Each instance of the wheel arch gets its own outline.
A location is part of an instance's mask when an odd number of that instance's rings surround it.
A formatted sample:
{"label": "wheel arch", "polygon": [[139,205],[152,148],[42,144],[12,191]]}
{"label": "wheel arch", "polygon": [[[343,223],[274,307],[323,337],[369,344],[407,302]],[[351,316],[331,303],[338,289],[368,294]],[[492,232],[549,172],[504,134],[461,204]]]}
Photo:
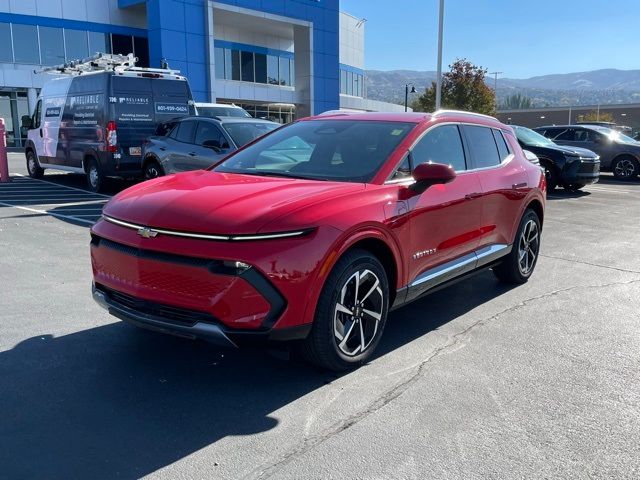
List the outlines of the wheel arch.
{"label": "wheel arch", "polygon": [[540,225],[542,228],[544,217],[544,208],[541,202],[537,199],[534,199],[529,202],[525,208],[525,211],[529,209],[534,211],[538,217],[540,221]]}
{"label": "wheel arch", "polygon": [[82,168],[85,173],[88,173],[87,168],[88,160],[91,159],[95,160],[98,164],[99,168],[100,166],[99,156],[92,150],[88,150],[84,152],[82,162]]}
{"label": "wheel arch", "polygon": [[377,237],[365,237],[350,245],[341,255],[341,256],[350,251],[357,249],[367,251],[379,260],[385,270],[389,287],[389,305],[393,305],[397,293],[398,275],[398,266],[393,252],[387,243]]}

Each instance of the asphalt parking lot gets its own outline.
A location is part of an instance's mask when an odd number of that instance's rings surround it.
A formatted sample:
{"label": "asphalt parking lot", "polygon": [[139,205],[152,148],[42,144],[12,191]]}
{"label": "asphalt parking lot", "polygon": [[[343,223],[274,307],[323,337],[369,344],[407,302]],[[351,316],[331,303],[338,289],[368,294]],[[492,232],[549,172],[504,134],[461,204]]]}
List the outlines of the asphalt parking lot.
{"label": "asphalt parking lot", "polygon": [[335,479],[516,478],[640,478],[640,181],[624,184],[605,174],[600,183],[579,193],[558,192],[549,196],[540,259],[530,283],[516,288],[501,286],[488,271],[392,313],[375,360],[355,372],[339,376],[314,370],[280,351],[224,350],[204,344],[135,329],[116,320],[94,304],[90,294],[89,228],[108,197],[83,191],[84,177],[47,173],[42,181],[27,179],[22,155],[10,154],[13,183],[0,186],[0,477],[6,478],[222,478]]}

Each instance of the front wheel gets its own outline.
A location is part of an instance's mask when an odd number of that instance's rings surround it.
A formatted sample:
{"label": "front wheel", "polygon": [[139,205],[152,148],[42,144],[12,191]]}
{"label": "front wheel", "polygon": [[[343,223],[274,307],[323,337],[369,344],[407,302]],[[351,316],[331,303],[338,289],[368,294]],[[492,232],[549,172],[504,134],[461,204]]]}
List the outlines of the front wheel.
{"label": "front wheel", "polygon": [[557,188],[558,182],[558,175],[553,165],[551,165],[546,162],[542,164],[545,176],[547,187],[547,191],[551,192]]}
{"label": "front wheel", "polygon": [[538,257],[540,245],[540,236],[541,230],[540,221],[536,213],[532,210],[526,210],[521,220],[511,252],[503,260],[499,265],[493,268],[493,272],[499,280],[505,283],[518,284],[526,283],[532,274],[536,265]]}
{"label": "front wheel", "polygon": [[627,180],[636,177],[639,173],[639,166],[637,160],[631,157],[624,156],[618,158],[614,160],[611,167],[615,178],[620,179]]}
{"label": "front wheel", "polygon": [[376,257],[364,250],[353,250],[344,255],[335,265],[324,286],[317,307],[312,331],[301,345],[301,353],[310,362],[322,368],[337,371],[343,371],[359,366],[370,358],[380,340],[385,326],[389,303],[389,287],[385,270]]}
{"label": "front wheel", "polygon": [[40,166],[37,158],[35,154],[31,149],[26,154],[27,171],[30,177],[35,178],[40,178],[44,175],[44,170]]}

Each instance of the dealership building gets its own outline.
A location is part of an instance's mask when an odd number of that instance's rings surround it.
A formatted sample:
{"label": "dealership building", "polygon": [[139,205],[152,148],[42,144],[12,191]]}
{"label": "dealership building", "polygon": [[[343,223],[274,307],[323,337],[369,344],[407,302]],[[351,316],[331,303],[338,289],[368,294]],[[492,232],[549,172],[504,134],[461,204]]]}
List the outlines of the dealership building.
{"label": "dealership building", "polygon": [[43,67],[87,57],[97,52],[124,54],[133,53],[139,58],[138,66],[160,67],[164,61],[187,76],[196,101],[240,104],[255,116],[272,118],[282,122],[335,109],[366,111],[401,111],[401,106],[367,99],[364,66],[365,20],[339,11],[339,0],[5,0],[0,3],[0,113],[7,125],[7,139],[10,145],[19,146],[26,133],[21,118],[32,113],[39,89],[52,75],[36,72]]}

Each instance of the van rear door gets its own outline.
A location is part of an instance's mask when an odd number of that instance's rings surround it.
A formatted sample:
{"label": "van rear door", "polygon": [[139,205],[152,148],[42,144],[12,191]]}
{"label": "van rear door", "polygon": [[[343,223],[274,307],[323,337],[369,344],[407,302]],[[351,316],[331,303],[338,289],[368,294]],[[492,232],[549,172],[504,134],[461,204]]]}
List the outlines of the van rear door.
{"label": "van rear door", "polygon": [[189,87],[186,80],[113,75],[112,80],[110,102],[112,109],[112,117],[116,124],[118,152],[121,158],[116,158],[116,170],[123,175],[136,175],[141,173],[141,148],[144,140],[154,134],[157,124],[178,117],[194,113],[194,109]]}

